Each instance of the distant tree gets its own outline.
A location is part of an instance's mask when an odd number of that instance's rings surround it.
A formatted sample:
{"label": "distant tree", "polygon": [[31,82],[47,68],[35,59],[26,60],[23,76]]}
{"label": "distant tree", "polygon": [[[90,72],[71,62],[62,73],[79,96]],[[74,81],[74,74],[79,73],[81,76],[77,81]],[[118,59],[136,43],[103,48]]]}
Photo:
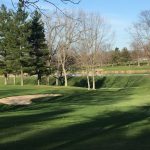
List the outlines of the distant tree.
{"label": "distant tree", "polygon": [[121,52],[121,61],[125,63],[129,62],[131,60],[131,56],[130,53],[126,47],[124,47]]}
{"label": "distant tree", "polygon": [[146,11],[142,11],[139,16],[139,20],[135,23],[133,25],[130,32],[131,32],[131,33],[133,40],[134,41],[138,41],[138,45],[140,45],[141,49],[145,51],[145,54],[149,62],[148,64],[150,65],[150,45],[149,47],[150,41],[150,10],[144,10]]}
{"label": "distant tree", "polygon": [[135,40],[137,41],[133,41],[131,44],[131,50],[132,48],[131,55],[132,61],[137,62],[137,65],[140,66],[141,59],[143,56],[143,52],[144,54],[143,49],[144,48],[142,48],[140,43],[138,42],[140,41]]}
{"label": "distant tree", "polygon": [[117,46],[113,52],[112,50],[112,64],[117,64],[118,65],[120,63],[121,59],[121,55],[120,51],[118,47]]}
{"label": "distant tree", "polygon": [[29,42],[31,46],[30,55],[32,59],[31,62],[32,70],[34,70],[30,73],[35,74],[37,75],[38,86],[40,84],[42,76],[47,73],[48,69],[49,70],[47,65],[48,51],[46,43],[45,35],[44,30],[44,23],[43,23],[41,18],[41,14],[36,10],[33,14],[30,27],[31,33],[30,37],[29,38]]}

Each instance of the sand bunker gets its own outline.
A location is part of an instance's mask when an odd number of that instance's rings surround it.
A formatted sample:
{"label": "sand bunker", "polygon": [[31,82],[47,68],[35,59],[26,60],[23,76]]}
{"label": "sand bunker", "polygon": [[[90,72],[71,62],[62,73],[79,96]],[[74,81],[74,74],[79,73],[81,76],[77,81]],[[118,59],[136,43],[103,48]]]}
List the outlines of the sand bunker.
{"label": "sand bunker", "polygon": [[38,100],[38,98],[44,98],[51,97],[62,96],[59,94],[40,94],[36,95],[31,95],[17,96],[8,97],[0,99],[0,103],[10,105],[27,105],[31,104],[33,99]]}

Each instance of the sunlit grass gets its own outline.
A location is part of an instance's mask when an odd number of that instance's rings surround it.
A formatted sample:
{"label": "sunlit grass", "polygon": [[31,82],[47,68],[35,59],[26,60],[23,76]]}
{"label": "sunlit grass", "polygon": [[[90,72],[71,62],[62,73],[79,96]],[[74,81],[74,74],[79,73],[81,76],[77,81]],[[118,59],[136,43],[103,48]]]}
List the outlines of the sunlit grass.
{"label": "sunlit grass", "polygon": [[150,143],[149,145],[150,137],[150,98],[149,87],[127,88],[119,88],[101,89],[93,91],[89,91],[84,88],[76,88],[68,87],[70,88],[42,86],[26,86],[22,87],[18,86],[0,86],[0,97],[5,97],[15,95],[35,94],[42,93],[59,93],[63,96],[47,99],[49,100],[43,101],[41,99],[34,101],[30,106],[12,106],[0,105],[0,149],[10,150],[18,150],[22,149],[27,150],[93,150],[113,150],[150,150]]}

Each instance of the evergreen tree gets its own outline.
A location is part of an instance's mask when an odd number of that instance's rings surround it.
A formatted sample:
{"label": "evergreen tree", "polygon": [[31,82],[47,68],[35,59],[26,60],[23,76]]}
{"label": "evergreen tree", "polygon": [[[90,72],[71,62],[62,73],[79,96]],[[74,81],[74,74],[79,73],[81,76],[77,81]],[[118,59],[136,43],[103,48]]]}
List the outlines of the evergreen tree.
{"label": "evergreen tree", "polygon": [[30,49],[30,45],[28,41],[28,39],[30,35],[29,24],[28,13],[25,12],[25,10],[23,10],[23,4],[24,3],[20,2],[18,4],[18,9],[16,13],[14,13],[13,25],[12,26],[13,31],[11,31],[11,35],[9,36],[13,36],[12,38],[13,40],[11,41],[13,41],[10,46],[13,47],[12,52],[13,56],[15,57],[15,61],[14,65],[20,68],[21,80],[21,86],[23,86],[23,77],[24,73],[27,69],[29,65],[29,60],[30,58],[29,53]]}
{"label": "evergreen tree", "polygon": [[113,65],[114,63],[118,65],[120,63],[121,59],[120,51],[119,48],[116,47],[114,51],[112,53],[112,61]]}
{"label": "evergreen tree", "polygon": [[11,53],[9,47],[9,38],[11,22],[12,12],[7,10],[7,8],[3,5],[1,5],[0,10],[0,65],[1,71],[3,74],[5,78],[5,85],[7,85],[7,80],[8,74],[12,71],[11,64],[12,63],[10,57],[11,59]]}
{"label": "evergreen tree", "polygon": [[130,61],[131,59],[130,53],[126,47],[124,49],[123,47],[121,54],[121,58],[122,62],[125,62],[126,63]]}
{"label": "evergreen tree", "polygon": [[30,55],[32,59],[31,63],[32,69],[32,74],[36,74],[37,76],[38,85],[40,84],[42,76],[46,74],[49,69],[47,67],[46,61],[47,59],[48,51],[45,38],[44,27],[44,23],[43,23],[41,18],[41,14],[36,10],[33,14],[31,22],[30,31],[31,29],[31,35],[29,39],[29,42],[31,45]]}

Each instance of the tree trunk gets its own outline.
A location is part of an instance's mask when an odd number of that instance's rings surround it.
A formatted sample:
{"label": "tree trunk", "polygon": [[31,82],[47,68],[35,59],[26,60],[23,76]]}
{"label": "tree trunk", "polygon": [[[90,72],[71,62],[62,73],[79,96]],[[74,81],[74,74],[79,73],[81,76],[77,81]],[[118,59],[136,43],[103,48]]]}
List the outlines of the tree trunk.
{"label": "tree trunk", "polygon": [[65,87],[69,86],[68,85],[67,76],[66,70],[64,66],[64,64],[62,64],[63,73],[64,75],[65,83]]}
{"label": "tree trunk", "polygon": [[48,74],[47,79],[47,84],[49,87],[50,82],[50,78]]}
{"label": "tree trunk", "polygon": [[4,74],[4,85],[7,85],[7,76],[8,78],[7,74]]}
{"label": "tree trunk", "polygon": [[138,67],[140,67],[140,61],[138,59]]}
{"label": "tree trunk", "polygon": [[91,89],[95,90],[95,69],[93,69],[93,74],[92,76],[93,88]]}
{"label": "tree trunk", "polygon": [[150,60],[148,60],[147,66],[150,66]]}
{"label": "tree trunk", "polygon": [[41,80],[39,73],[37,76],[37,81],[38,87],[40,84],[40,78]]}
{"label": "tree trunk", "polygon": [[24,84],[24,82],[23,77],[24,79],[23,71],[23,67],[21,65],[21,86],[25,85]]}
{"label": "tree trunk", "polygon": [[56,86],[60,85],[59,84],[59,71],[57,69],[56,78]]}
{"label": "tree trunk", "polygon": [[95,90],[95,76],[94,74],[92,78],[93,80],[93,90]]}
{"label": "tree trunk", "polygon": [[14,85],[16,85],[16,75],[14,75]]}
{"label": "tree trunk", "polygon": [[139,55],[137,59],[138,63],[138,67],[140,67],[140,59]]}
{"label": "tree trunk", "polygon": [[129,67],[131,67],[130,61],[129,63]]}
{"label": "tree trunk", "polygon": [[60,85],[59,84],[59,80],[57,76],[56,78],[56,86]]}
{"label": "tree trunk", "polygon": [[90,85],[89,74],[87,74],[87,78],[88,90],[90,90]]}
{"label": "tree trunk", "polygon": [[37,72],[37,85],[39,86],[41,82],[41,75],[39,69]]}
{"label": "tree trunk", "polygon": [[40,84],[40,80],[38,78],[37,83],[38,81],[38,87]]}

